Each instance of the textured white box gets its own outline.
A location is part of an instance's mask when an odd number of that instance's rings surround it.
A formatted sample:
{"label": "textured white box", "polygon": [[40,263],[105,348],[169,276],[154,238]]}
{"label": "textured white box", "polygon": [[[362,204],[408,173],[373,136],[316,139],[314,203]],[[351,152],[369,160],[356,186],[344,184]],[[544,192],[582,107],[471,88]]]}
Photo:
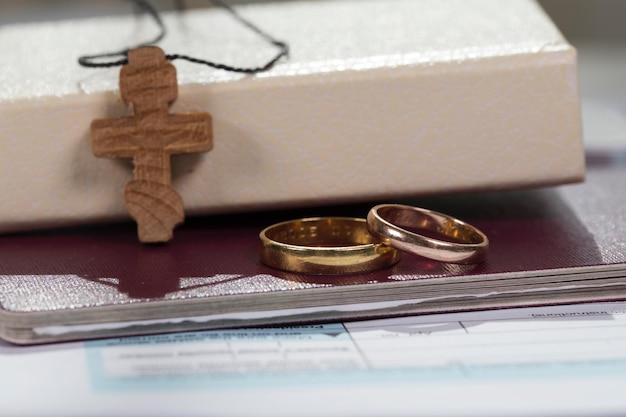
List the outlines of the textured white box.
{"label": "textured white box", "polygon": [[[446,0],[337,0],[303,2],[283,2],[240,6],[240,13],[291,46],[291,55],[269,72],[247,77],[175,60],[181,88],[172,112],[208,111],[214,119],[214,150],[203,155],[173,156],[173,187],[182,195],[188,215],[350,201],[465,190],[514,188],[580,181],[585,173],[577,81],[576,54],[536,3],[525,0]],[[76,63],[79,55],[113,51],[150,38],[157,32],[148,17],[129,16],[0,27],[0,45],[4,62],[0,67],[0,231],[9,231],[126,218],[122,189],[132,177],[131,162],[93,157],[88,130],[92,119],[129,114],[117,91],[118,69],[86,69]],[[167,53],[180,53],[239,66],[256,66],[268,60],[276,51],[218,8],[163,15],[170,34],[160,45]]]}

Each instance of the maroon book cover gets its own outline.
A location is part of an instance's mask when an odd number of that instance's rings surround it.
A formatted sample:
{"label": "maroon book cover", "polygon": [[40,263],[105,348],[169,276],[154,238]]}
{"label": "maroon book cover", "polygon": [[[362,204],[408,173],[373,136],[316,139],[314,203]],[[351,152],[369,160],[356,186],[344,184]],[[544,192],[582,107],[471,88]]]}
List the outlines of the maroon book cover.
{"label": "maroon book cover", "polygon": [[339,276],[294,274],[266,267],[259,262],[259,231],[276,222],[311,216],[342,216],[365,217],[370,207],[377,203],[193,218],[176,230],[173,242],[161,245],[143,245],[137,241],[135,225],[131,223],[0,236],[0,337],[14,342],[25,343],[232,326],[297,323],[476,309],[626,299],[626,194],[623,190],[626,166],[596,167],[589,170],[587,181],[582,184],[530,190],[468,194],[401,200],[406,203],[450,214],[481,229],[491,239],[487,261],[476,265],[443,264],[404,253],[400,262],[390,268],[364,274]]}

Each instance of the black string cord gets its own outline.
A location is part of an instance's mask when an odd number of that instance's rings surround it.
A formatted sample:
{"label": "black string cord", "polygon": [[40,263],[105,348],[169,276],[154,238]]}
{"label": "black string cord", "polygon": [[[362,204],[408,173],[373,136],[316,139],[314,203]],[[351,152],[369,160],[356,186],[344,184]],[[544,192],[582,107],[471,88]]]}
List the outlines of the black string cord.
{"label": "black string cord", "polygon": [[[159,33],[154,39],[138,44],[138,45],[114,52],[80,56],[77,61],[81,66],[93,68],[104,68],[125,65],[128,63],[128,54],[129,50],[136,48],[155,44],[162,40],[166,35],[167,30],[158,12],[151,4],[144,0],[132,0],[141,12],[148,13],[159,27]],[[100,59],[118,57],[120,59],[106,62],[98,62]]]}
{"label": "black string cord", "polygon": [[[287,43],[274,38],[249,21],[245,19],[223,0],[210,0],[227,11],[238,21],[243,25],[258,35],[272,45],[279,49],[279,52],[270,60],[262,66],[254,67],[237,67],[180,54],[166,54],[165,58],[171,61],[178,59],[185,60],[193,63],[205,65],[214,68],[233,72],[253,74],[270,70],[281,58],[289,56],[289,47]],[[137,5],[140,11],[149,14],[157,25],[159,29],[159,34],[152,40],[138,44],[138,45],[115,52],[106,53],[91,55],[85,55],[78,58],[78,62],[81,66],[93,68],[106,68],[124,65],[128,64],[128,53],[131,49],[156,44],[166,36],[167,30],[157,10],[147,0],[129,0]],[[117,56],[118,59],[106,61],[107,58],[112,58]],[[105,58],[104,62],[100,61]]]}

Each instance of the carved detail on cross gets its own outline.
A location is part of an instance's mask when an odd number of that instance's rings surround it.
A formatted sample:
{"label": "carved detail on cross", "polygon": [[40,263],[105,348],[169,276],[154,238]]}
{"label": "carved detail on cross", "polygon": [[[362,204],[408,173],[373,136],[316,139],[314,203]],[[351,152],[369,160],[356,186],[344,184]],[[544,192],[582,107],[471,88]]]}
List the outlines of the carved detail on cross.
{"label": "carved detail on cross", "polygon": [[174,227],[184,221],[184,209],[182,199],[171,187],[171,175],[170,156],[179,153],[192,153],[208,151],[212,148],[212,119],[209,113],[169,114],[168,109],[177,97],[176,68],[167,61],[162,50],[157,47],[143,47],[129,51],[128,62],[120,71],[120,91],[124,101],[132,103],[133,116],[118,118],[94,120],[91,125],[91,133],[93,152],[97,157],[134,158],[134,180],[128,183],[125,189],[125,200],[127,209],[138,225],[138,235],[141,242],[165,242],[172,239]]}

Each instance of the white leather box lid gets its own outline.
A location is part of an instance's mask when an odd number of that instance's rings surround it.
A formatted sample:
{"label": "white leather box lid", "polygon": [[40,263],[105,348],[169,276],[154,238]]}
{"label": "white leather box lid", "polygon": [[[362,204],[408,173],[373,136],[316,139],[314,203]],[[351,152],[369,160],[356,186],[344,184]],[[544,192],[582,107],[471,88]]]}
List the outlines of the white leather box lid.
{"label": "white leather box lid", "polygon": [[[173,187],[182,195],[188,215],[354,201],[466,190],[515,188],[580,181],[585,176],[575,52],[536,3],[525,0],[446,0],[331,0],[303,2],[291,1],[241,6],[239,12],[291,47],[291,55],[270,71],[249,77],[176,60],[180,95],[171,112],[210,111],[214,122],[214,150],[205,154],[173,157]],[[0,26],[0,47],[4,58],[0,70],[0,232],[127,218],[122,189],[132,176],[131,162],[93,157],[88,129],[92,119],[130,114],[117,92],[119,68],[89,69],[78,66],[77,56],[118,50],[151,38],[157,31],[149,17],[130,16]],[[238,66],[259,66],[277,52],[219,8],[163,14],[169,33],[160,46],[168,53],[180,53]]]}

